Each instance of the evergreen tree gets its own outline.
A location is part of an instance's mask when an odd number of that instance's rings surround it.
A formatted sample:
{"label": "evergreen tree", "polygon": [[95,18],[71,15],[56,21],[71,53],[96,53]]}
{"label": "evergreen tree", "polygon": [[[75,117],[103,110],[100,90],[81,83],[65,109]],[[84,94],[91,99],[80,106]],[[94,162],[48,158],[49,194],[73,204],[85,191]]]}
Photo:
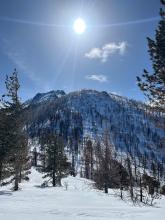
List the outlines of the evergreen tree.
{"label": "evergreen tree", "polygon": [[2,143],[6,144],[4,146],[6,150],[8,149],[6,157],[8,165],[10,166],[10,174],[14,176],[12,180],[14,181],[14,189],[15,191],[19,189],[19,183],[22,179],[26,178],[27,171],[29,167],[28,160],[29,162],[27,139],[23,127],[24,129],[24,123],[22,118],[23,108],[21,103],[19,99],[18,92],[20,87],[18,79],[18,75],[16,69],[15,69],[13,73],[10,77],[8,75],[5,82],[6,86],[7,94],[3,95],[3,104],[4,108],[3,110],[5,117],[5,123],[4,123],[6,127],[5,131],[4,136],[5,141]]}
{"label": "evergreen tree", "polygon": [[1,108],[0,111],[0,184],[2,180],[4,175],[3,170],[6,156],[8,152],[8,148],[7,147],[8,145],[7,140],[8,142],[7,133],[7,119],[3,108]]}
{"label": "evergreen tree", "polygon": [[85,173],[85,178],[89,179],[93,179],[93,165],[94,161],[93,156],[93,150],[92,141],[89,139],[88,139],[85,144],[84,153]]}
{"label": "evergreen tree", "polygon": [[[160,12],[161,19],[157,28],[156,33],[155,40],[153,40],[149,38],[147,38],[148,42],[149,52],[151,59],[153,67],[154,73],[150,74],[148,71],[144,69],[144,72],[141,78],[137,76],[137,81],[140,88],[149,99],[149,101],[155,105],[164,109],[165,107],[165,12],[161,7]],[[165,0],[161,0],[162,6],[165,6]]]}
{"label": "evergreen tree", "polygon": [[37,167],[38,163],[37,165],[38,160],[38,156],[39,152],[38,154],[37,150],[35,146],[32,152],[32,166]]}
{"label": "evergreen tree", "polygon": [[69,171],[69,162],[67,162],[67,160],[66,156],[64,152],[64,147],[63,138],[60,136],[53,134],[47,134],[43,136],[42,144],[43,142],[44,144],[46,155],[45,154],[46,159],[45,170],[46,175],[43,177],[50,177],[53,187],[54,187],[57,185],[61,185],[61,180]]}
{"label": "evergreen tree", "polygon": [[7,167],[8,165],[9,157],[12,147],[11,137],[12,137],[13,126],[11,122],[12,122],[12,117],[10,113],[9,109],[6,105],[4,99],[3,101],[4,95],[3,97],[0,101],[0,138],[0,181],[1,183],[4,178],[9,176],[9,175],[6,168],[5,170],[6,165]]}

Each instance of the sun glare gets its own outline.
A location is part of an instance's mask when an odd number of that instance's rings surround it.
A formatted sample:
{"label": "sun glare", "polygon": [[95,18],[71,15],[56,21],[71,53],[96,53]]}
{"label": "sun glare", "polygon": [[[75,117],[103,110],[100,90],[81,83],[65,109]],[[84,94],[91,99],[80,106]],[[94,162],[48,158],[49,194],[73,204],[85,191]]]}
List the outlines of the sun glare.
{"label": "sun glare", "polygon": [[75,20],[73,26],[74,31],[78,34],[81,34],[85,32],[86,26],[85,21],[81,18],[79,18]]}

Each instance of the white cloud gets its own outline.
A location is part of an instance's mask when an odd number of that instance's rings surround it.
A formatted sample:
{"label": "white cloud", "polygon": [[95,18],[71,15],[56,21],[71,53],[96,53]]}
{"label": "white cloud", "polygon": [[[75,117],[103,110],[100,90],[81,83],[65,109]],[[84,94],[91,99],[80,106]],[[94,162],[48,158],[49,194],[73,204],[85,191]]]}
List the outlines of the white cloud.
{"label": "white cloud", "polygon": [[94,74],[92,75],[88,75],[87,74],[86,79],[91,80],[102,82],[107,82],[108,81],[106,76],[104,75],[98,75]]}
{"label": "white cloud", "polygon": [[88,53],[85,54],[85,58],[86,57],[90,59],[99,59],[103,62],[106,62],[108,59],[110,55],[118,53],[119,55],[123,55],[125,52],[127,48],[127,42],[126,42],[122,41],[124,42],[114,43],[114,42],[103,45],[101,48],[95,48],[91,49]]}
{"label": "white cloud", "polygon": [[102,56],[102,50],[98,48],[93,48],[91,51],[85,54],[85,57],[92,59],[97,58],[101,58]]}

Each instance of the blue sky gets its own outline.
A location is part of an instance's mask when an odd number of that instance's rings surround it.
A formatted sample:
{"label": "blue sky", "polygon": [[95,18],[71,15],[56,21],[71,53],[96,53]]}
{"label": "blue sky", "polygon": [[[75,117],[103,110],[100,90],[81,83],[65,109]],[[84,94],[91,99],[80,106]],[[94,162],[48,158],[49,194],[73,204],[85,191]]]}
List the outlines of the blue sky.
{"label": "blue sky", "polygon": [[[45,92],[51,90],[62,89],[67,92],[87,88],[117,93],[138,100],[144,100],[144,97],[136,85],[136,76],[141,75],[144,68],[152,71],[150,59],[148,53],[146,37],[154,38],[155,30],[159,20],[158,16],[160,5],[159,0],[27,0],[0,0],[0,94],[4,93],[4,83],[5,75],[11,73],[15,67],[18,69],[21,86],[20,94],[23,100],[33,97],[38,92]],[[77,17],[82,17],[85,21],[87,26],[86,31],[81,35],[77,35],[73,30],[73,23]]]}

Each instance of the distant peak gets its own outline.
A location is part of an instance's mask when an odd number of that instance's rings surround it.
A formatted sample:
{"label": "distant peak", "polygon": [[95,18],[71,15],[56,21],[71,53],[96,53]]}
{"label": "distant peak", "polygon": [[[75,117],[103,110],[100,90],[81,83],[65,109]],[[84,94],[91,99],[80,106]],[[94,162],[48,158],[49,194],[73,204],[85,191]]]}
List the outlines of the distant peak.
{"label": "distant peak", "polygon": [[27,105],[34,105],[42,103],[56,100],[56,99],[61,97],[67,94],[62,90],[53,90],[43,93],[38,93],[31,99],[26,102]]}

